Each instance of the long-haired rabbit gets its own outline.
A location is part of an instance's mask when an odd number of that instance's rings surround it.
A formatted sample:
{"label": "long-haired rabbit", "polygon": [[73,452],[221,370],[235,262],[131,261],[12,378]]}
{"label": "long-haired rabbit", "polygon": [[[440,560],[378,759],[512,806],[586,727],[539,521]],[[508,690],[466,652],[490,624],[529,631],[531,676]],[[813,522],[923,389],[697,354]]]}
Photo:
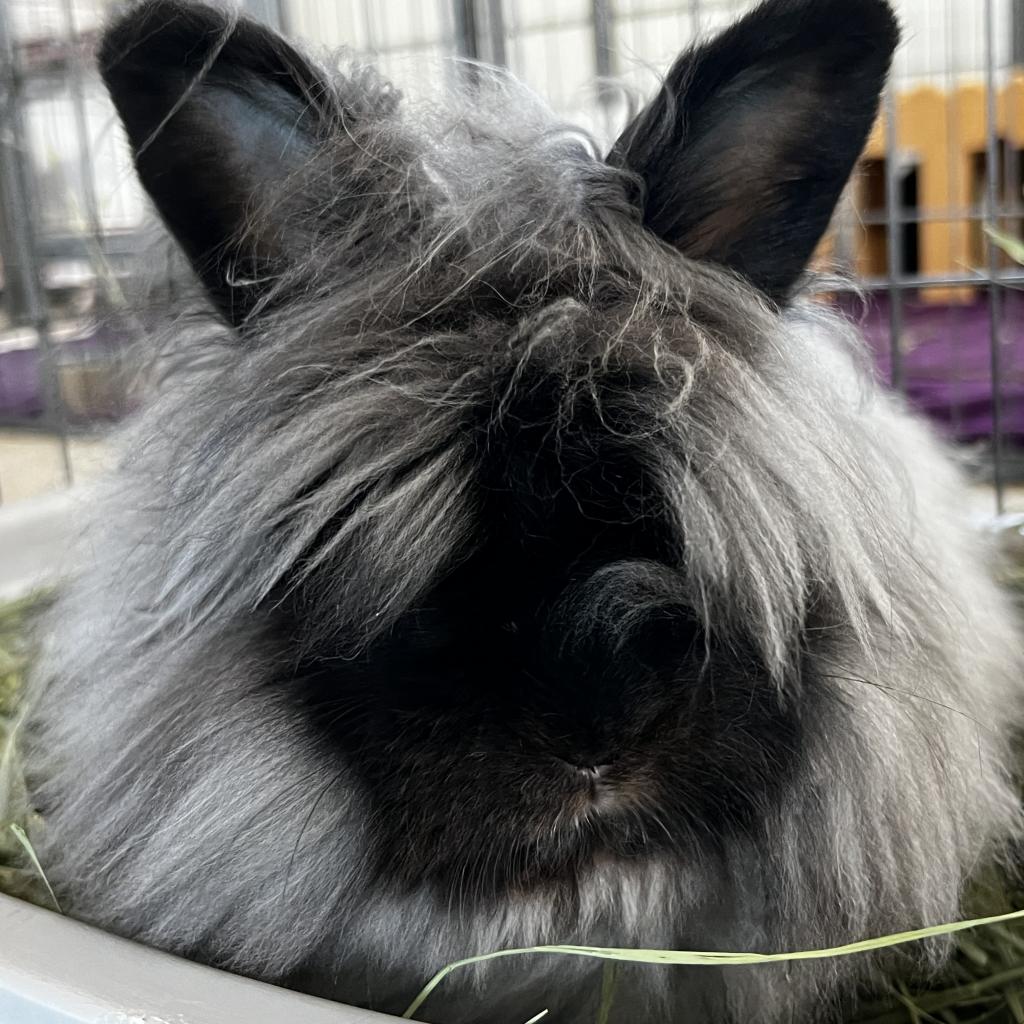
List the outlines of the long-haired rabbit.
{"label": "long-haired rabbit", "polygon": [[[885,0],[771,0],[681,59],[606,156],[501,73],[476,68],[442,107],[412,104],[361,64],[330,73],[257,22],[184,0],[148,0],[118,17],[103,36],[99,60],[146,190],[207,291],[220,326],[170,338],[173,369],[124,437],[124,454],[87,539],[89,564],[65,590],[49,624],[56,635],[27,725],[29,771],[47,823],[39,851],[60,898],[75,916],[170,951],[363,1006],[399,1013],[437,968],[467,955],[544,943],[768,951],[819,947],[956,918],[969,871],[1005,850],[1021,823],[1009,752],[1024,687],[1009,605],[987,576],[985,551],[963,521],[966,489],[946,452],[898,400],[876,391],[849,326],[800,294],[804,273],[873,123],[898,32]],[[885,964],[864,956],[788,966],[732,969],[623,967],[609,1018],[622,1023],[826,1020]],[[546,1007],[560,1024],[595,1020],[601,964],[534,954],[452,974],[421,1013],[444,1024],[525,1020]]]}

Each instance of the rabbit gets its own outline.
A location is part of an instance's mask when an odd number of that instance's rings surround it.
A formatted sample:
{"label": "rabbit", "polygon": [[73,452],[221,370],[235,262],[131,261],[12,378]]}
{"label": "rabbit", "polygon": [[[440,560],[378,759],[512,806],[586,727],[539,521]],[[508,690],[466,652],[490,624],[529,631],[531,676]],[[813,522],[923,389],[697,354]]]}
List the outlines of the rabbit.
{"label": "rabbit", "polygon": [[[409,100],[356,58],[320,61],[240,13],[183,0],[144,0],[117,14],[100,41],[98,64],[130,143],[139,180],[203,289],[206,318],[181,318],[155,346],[166,372],[129,425],[83,538],[84,562],[55,604],[25,726],[28,779],[44,820],[37,851],[67,912],[107,930],[221,968],[372,1010],[400,1014],[437,969],[464,956],[548,944],[769,952],[818,948],[956,919],[972,871],[1008,860],[1022,823],[1012,747],[1022,716],[1021,642],[1009,599],[993,581],[991,552],[965,519],[967,485],[953,455],[901,401],[875,384],[855,326],[818,300],[809,264],[871,129],[900,32],[886,0],[768,0],[680,57],[607,153],[503,72],[476,66],[437,103]],[[834,1021],[892,968],[892,954],[860,956],[754,967],[620,965],[602,1011],[612,1023]],[[521,1023],[544,1010],[560,1024],[597,1020],[602,962],[532,952],[454,971],[416,1014],[438,1024]],[[944,962],[947,942],[908,946],[897,959],[926,971]]]}

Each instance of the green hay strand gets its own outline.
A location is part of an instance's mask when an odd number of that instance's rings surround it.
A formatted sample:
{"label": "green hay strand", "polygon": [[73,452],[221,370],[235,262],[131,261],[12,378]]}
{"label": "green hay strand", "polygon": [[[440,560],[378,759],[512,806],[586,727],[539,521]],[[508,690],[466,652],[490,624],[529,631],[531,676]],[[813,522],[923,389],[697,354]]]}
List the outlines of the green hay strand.
{"label": "green hay strand", "polygon": [[1024,241],[1006,234],[990,224],[984,224],[984,232],[994,244],[1017,263],[1024,264]]}
{"label": "green hay strand", "polygon": [[607,961],[604,965],[602,975],[602,984],[599,1009],[597,1019],[597,1024],[609,1024],[611,1012],[617,981],[618,965],[613,961]]}
{"label": "green hay strand", "polygon": [[[402,1016],[409,1020],[442,981],[456,969],[500,958],[539,953],[597,958],[612,961],[667,965],[718,966],[760,965],[785,962],[842,957],[947,935],[979,927],[1024,919],[1024,909],[1008,913],[933,926],[850,943],[830,948],[779,953],[744,953],[709,951],[682,951],[565,945],[553,945],[503,950],[459,960],[441,969],[426,985]],[[1005,973],[1024,977],[1024,966],[1017,971]],[[988,979],[991,984],[997,976]]]}
{"label": "green hay strand", "polygon": [[20,698],[24,676],[34,653],[34,646],[30,638],[30,625],[34,616],[49,603],[50,597],[46,592],[38,592],[0,605],[0,891],[49,908],[61,909],[29,837],[42,822],[28,807],[26,789],[18,757],[16,739]]}
{"label": "green hay strand", "polygon": [[9,828],[25,852],[46,889],[54,906],[58,913],[63,913],[59,902],[50,884],[33,847],[23,827],[16,823],[10,823]]}

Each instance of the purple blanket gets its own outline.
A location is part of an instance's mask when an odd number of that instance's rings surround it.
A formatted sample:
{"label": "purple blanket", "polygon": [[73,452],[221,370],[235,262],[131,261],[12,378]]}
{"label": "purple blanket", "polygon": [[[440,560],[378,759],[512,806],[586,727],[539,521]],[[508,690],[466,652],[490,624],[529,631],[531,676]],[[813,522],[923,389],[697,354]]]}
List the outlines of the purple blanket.
{"label": "purple blanket", "polygon": [[[44,416],[45,406],[41,358],[37,347],[19,347],[0,352],[0,423],[30,423]],[[94,325],[71,338],[55,343],[54,347],[58,364],[63,366],[86,363],[110,367],[113,374],[118,354],[128,343],[129,339],[126,333],[108,325]],[[69,412],[70,419],[75,419],[74,414]]]}
{"label": "purple blanket", "polygon": [[[974,441],[991,436],[993,426],[991,356],[988,298],[982,294],[972,304],[954,306],[927,304],[915,298],[905,299],[902,351],[904,389],[911,403],[942,426],[949,435],[960,441]],[[1002,434],[1007,440],[1024,443],[1024,293],[1007,289],[1000,294],[1001,312],[999,323],[1001,373],[999,391],[1002,403]],[[888,383],[891,378],[890,297],[875,295],[861,325],[873,351],[880,380]],[[860,312],[846,306],[856,319]]]}
{"label": "purple blanket", "polygon": [[[953,306],[926,304],[912,297],[905,301],[902,351],[905,390],[912,404],[938,423],[954,439],[972,442],[992,435],[992,385],[990,365],[989,308],[985,295],[968,305]],[[1024,445],[1024,293],[1007,289],[1001,294],[1002,314],[1000,318],[1002,422],[1004,439]],[[38,350],[31,348],[0,352],[0,421],[30,421],[42,415],[43,403]],[[890,298],[876,294],[860,324],[873,350],[880,380],[888,383],[891,375]],[[57,346],[62,362],[110,359],[126,341],[126,336],[111,327],[97,326]],[[861,309],[850,300],[842,303],[853,318],[861,319]]]}

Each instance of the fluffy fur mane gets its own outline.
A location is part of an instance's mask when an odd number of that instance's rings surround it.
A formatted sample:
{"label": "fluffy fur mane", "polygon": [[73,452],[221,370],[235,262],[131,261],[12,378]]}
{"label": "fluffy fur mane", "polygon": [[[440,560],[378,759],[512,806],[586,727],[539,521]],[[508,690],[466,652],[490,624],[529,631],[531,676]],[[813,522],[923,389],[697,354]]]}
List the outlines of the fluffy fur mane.
{"label": "fluffy fur mane", "polygon": [[[1007,603],[987,578],[986,554],[961,519],[965,487],[948,456],[899,401],[876,391],[851,326],[813,300],[775,301],[735,270],[695,256],[646,229],[639,197],[656,191],[628,159],[605,160],[581,133],[560,124],[504,75],[475,69],[471,93],[440,107],[412,106],[360,67],[303,85],[324,118],[291,165],[248,203],[238,234],[269,257],[230,261],[214,301],[241,314],[203,330],[171,327],[160,391],[122,437],[123,457],[92,517],[86,571],[67,587],[50,620],[55,636],[26,727],[36,797],[49,820],[38,846],[62,897],[77,915],[153,945],[394,1013],[440,965],[476,952],[546,942],[766,950],[824,946],[955,917],[971,869],[998,856],[1020,825],[1008,744],[1021,710],[1019,646]],[[702,812],[661,823],[662,795],[637,816],[645,843],[660,823],[669,838],[646,856],[584,858],[550,884],[488,888],[489,852],[469,853],[446,890],[432,883],[439,859],[477,849],[474,829],[502,834],[501,786],[520,779],[496,767],[493,806],[465,781],[461,739],[403,754],[407,732],[378,736],[372,713],[331,704],[344,726],[391,753],[412,809],[382,781],[367,784],[308,711],[320,696],[294,697],[314,664],[343,679],[406,645],[459,579],[479,606],[540,585],[562,562],[572,568],[537,635],[563,673],[596,683],[657,647],[643,630],[687,608],[697,646],[690,683],[713,694],[686,712],[710,724],[718,684],[729,723],[688,734],[707,762],[664,771]],[[857,958],[778,969],[624,969],[614,1020],[678,1019],[676,1007],[693,1006],[693,1020],[805,1021],[828,1013],[881,963]],[[427,1010],[433,1021],[523,1020],[546,1006],[566,1021],[589,1020],[600,986],[593,965],[540,959],[493,964],[450,981]],[[583,575],[572,575],[610,535],[618,557]],[[123,25],[106,52],[127,53]],[[187,250],[192,236],[163,210]],[[384,867],[377,845],[396,835]],[[533,850],[512,844],[509,864]]]}

